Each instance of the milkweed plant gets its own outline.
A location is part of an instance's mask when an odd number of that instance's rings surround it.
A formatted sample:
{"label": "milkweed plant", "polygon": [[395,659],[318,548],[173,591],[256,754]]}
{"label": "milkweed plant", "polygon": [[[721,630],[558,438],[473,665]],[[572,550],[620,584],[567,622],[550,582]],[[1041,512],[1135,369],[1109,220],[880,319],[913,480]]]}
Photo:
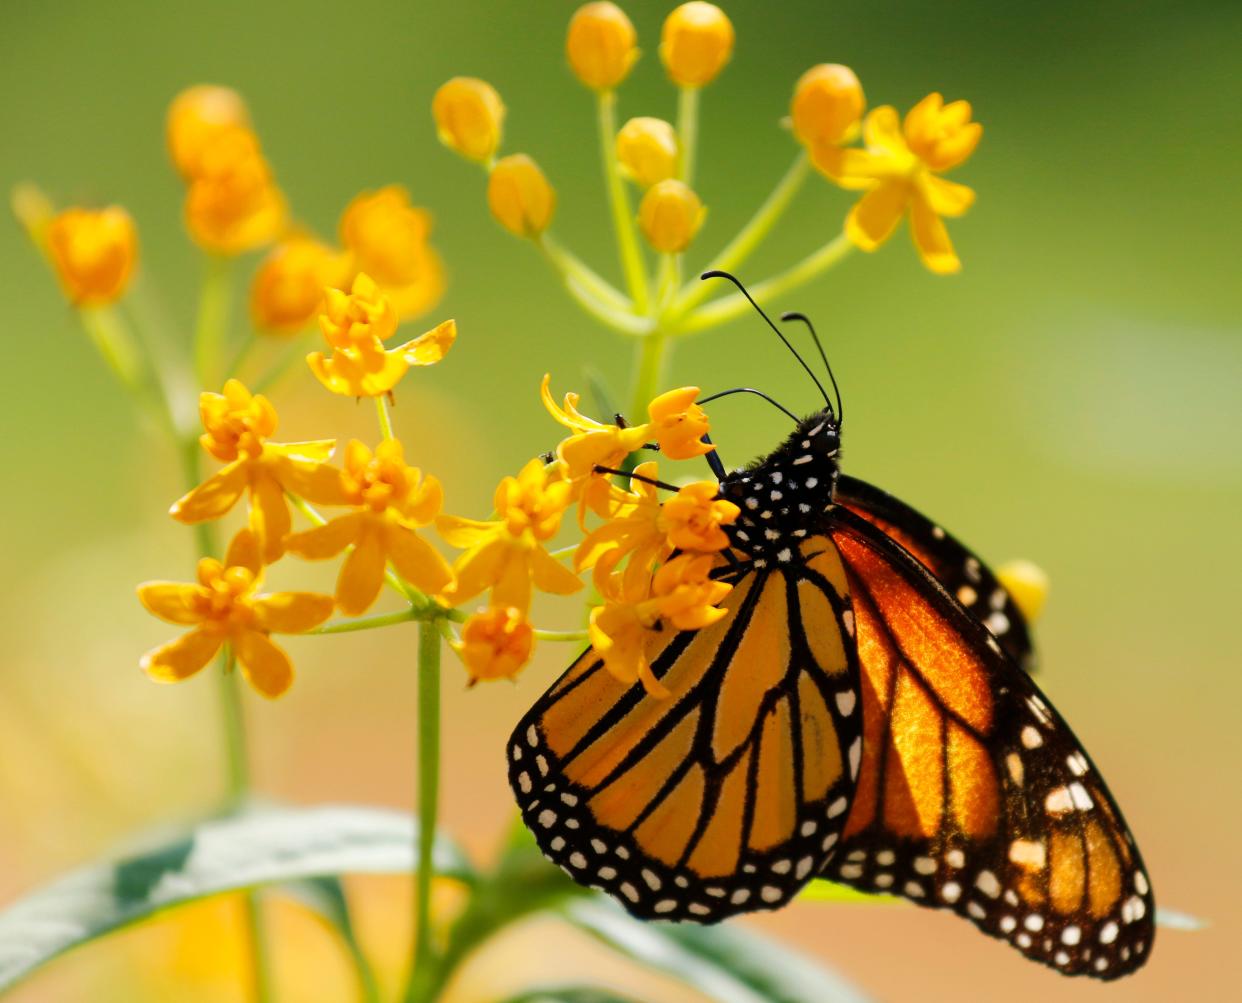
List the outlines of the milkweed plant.
{"label": "milkweed plant", "polygon": [[[519,918],[550,911],[645,966],[674,974],[712,994],[720,984],[797,1000],[853,998],[852,990],[822,971],[810,982],[784,949],[741,930],[640,924],[544,863],[519,827],[491,868],[473,866],[437,828],[442,651],[453,652],[468,684],[515,677],[539,646],[592,644],[615,676],[665,695],[642,655],[647,634],[663,622],[691,630],[716,621],[727,586],[708,575],[738,509],[717,497],[715,485],[659,469],[713,450],[698,387],[668,385],[669,356],[678,341],[718,327],[750,308],[743,294],[699,281],[685,266],[709,210],[695,191],[699,102],[734,57],[734,26],[716,5],[691,1],[673,10],[664,22],[657,58],[677,94],[675,123],[641,115],[619,123],[618,94],[640,58],[634,26],[615,4],[587,3],[569,21],[565,50],[570,71],[594,105],[606,202],[616,236],[619,283],[585,262],[554,235],[556,167],[504,148],[505,102],[485,80],[457,76],[435,89],[430,112],[441,143],[482,172],[487,206],[500,226],[546,260],[557,283],[598,324],[635,344],[626,421],[588,406],[554,373],[535,389],[563,437],[556,449],[503,476],[490,499],[465,499],[420,465],[418,438],[403,437],[390,403],[451,360],[457,325],[435,315],[447,274],[433,239],[433,217],[399,184],[360,193],[343,209],[335,241],[297,221],[240,94],[220,86],[193,86],[172,100],[166,123],[168,154],[185,187],[184,226],[203,259],[194,338],[174,361],[157,351],[174,333],[151,328],[131,286],[139,263],[139,229],[124,208],[57,207],[33,185],[16,189],[12,207],[112,375],[183,463],[185,487],[167,513],[192,530],[196,564],[169,559],[168,580],[139,584],[137,601],[170,626],[167,642],[135,659],[151,681],[172,684],[208,671],[216,680],[228,797],[215,816],[186,834],[185,853],[170,858],[168,847],[83,871],[13,906],[0,921],[0,989],[75,945],[189,899],[242,890],[251,961],[250,1000],[280,1000],[269,971],[262,896],[270,888],[297,889],[335,925],[357,970],[359,999],[380,1000],[379,984],[355,936],[338,876],[350,870],[414,870],[413,936],[402,1000],[435,1000],[473,948]],[[861,82],[846,65],[821,63],[795,81],[785,119],[793,161],[751,219],[703,263],[705,269],[738,270],[779,222],[806,183],[828,183],[844,193],[839,228],[814,252],[750,287],[761,304],[818,279],[854,251],[875,252],[906,221],[923,265],[941,275],[961,267],[943,220],[965,214],[975,193],[944,176],[969,158],[982,136],[968,103],[931,93],[902,115],[890,104],[868,108]],[[417,632],[418,821],[374,810],[259,808],[250,787],[243,688],[275,701],[297,682],[281,637],[390,629],[413,623]],[[326,419],[321,440],[282,442],[274,396],[292,378],[316,380],[326,395],[371,401],[377,423],[371,439],[342,441]],[[303,562],[334,562],[338,572],[332,593],[269,586],[270,568],[295,577]],[[521,991],[514,1000],[633,999],[608,986],[544,987]],[[1045,588],[1037,569],[1018,564],[1005,570],[1006,585],[1033,613]],[[531,622],[534,593],[576,596],[556,624]],[[248,279],[248,326],[232,320],[244,256],[264,252]],[[433,908],[432,886],[439,879],[465,891],[451,916]],[[662,476],[684,485],[663,501],[651,484]],[[818,883],[821,899],[858,895]]]}

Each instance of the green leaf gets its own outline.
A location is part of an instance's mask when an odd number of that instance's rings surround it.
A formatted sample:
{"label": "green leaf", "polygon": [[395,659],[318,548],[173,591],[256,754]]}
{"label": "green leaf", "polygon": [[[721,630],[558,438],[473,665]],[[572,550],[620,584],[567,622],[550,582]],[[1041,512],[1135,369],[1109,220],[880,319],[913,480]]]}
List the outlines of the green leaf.
{"label": "green leaf", "polygon": [[798,900],[812,902],[838,902],[884,904],[894,904],[903,901],[897,897],[881,894],[873,894],[860,891],[849,886],[822,879],[814,879],[797,895]]}
{"label": "green leaf", "polygon": [[[409,873],[414,867],[413,847],[416,822],[406,813],[363,807],[259,808],[198,824],[150,850],[117,861],[85,867],[28,896],[0,914],[0,990],[7,989],[46,962],[79,945],[170,908],[221,893],[343,873]],[[436,841],[436,867],[439,874],[471,883],[475,876],[464,856],[449,841]]]}
{"label": "green leaf", "polygon": [[379,990],[373,970],[357,937],[347,897],[340,879],[334,875],[309,878],[282,885],[281,891],[292,896],[308,908],[317,913],[335,929],[350,956],[358,981],[361,999],[369,1003],[379,1003]]}
{"label": "green leaf", "polygon": [[867,998],[831,971],[761,935],[740,926],[705,926],[644,922],[633,919],[607,900],[595,898],[569,901],[561,911],[574,924],[643,965],[672,974],[720,1003],[856,1003]]}
{"label": "green leaf", "polygon": [[533,988],[507,998],[503,1003],[638,1003],[635,997],[621,995],[608,988],[580,985],[555,985]]}

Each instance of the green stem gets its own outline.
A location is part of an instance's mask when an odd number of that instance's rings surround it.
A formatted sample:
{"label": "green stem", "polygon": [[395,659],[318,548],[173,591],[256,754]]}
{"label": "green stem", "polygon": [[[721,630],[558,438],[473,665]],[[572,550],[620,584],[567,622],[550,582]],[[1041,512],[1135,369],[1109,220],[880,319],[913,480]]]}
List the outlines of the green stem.
{"label": "green stem", "polygon": [[686,86],[680,88],[678,96],[678,112],[677,129],[679,152],[679,164],[678,177],[688,186],[693,187],[698,128],[698,117],[700,88]]}
{"label": "green stem", "polygon": [[[713,270],[734,271],[747,259],[767,236],[782,216],[811,173],[811,160],[804,150],[799,153],[785,174],[753,216],[719,253],[705,266],[704,271]],[[676,299],[668,314],[669,323],[674,323],[709,295],[714,286],[694,278]]]}
{"label": "green stem", "polygon": [[385,396],[381,394],[374,398],[376,403],[377,415],[380,427],[382,438],[387,441],[392,441],[395,437],[391,416]]}
{"label": "green stem", "polygon": [[588,640],[590,636],[586,630],[570,631],[558,631],[535,629],[534,634],[537,639],[556,642],[576,642]]}
{"label": "green stem", "polygon": [[[780,295],[803,285],[834,266],[849,255],[855,245],[843,233],[786,271],[750,287],[750,292],[757,303],[762,304]],[[719,325],[749,310],[751,306],[741,294],[735,293],[717,300],[695,312],[674,328],[674,334],[685,335]]]}
{"label": "green stem", "polygon": [[575,277],[582,288],[589,291],[610,308],[628,313],[633,305],[625,296],[556,240],[550,233],[544,232],[535,238],[550,263],[566,278]]}
{"label": "green stem", "polygon": [[410,1003],[424,1003],[434,998],[437,985],[437,952],[434,944],[431,920],[431,894],[434,877],[433,853],[438,811],[440,703],[440,669],[441,639],[438,624],[432,620],[419,623],[418,663],[418,839],[416,849],[417,868],[415,879],[414,925],[411,968],[405,999]]}
{"label": "green stem", "polygon": [[620,172],[615,147],[617,130],[615,113],[616,95],[614,91],[599,91],[597,98],[597,113],[602,160],[620,259],[635,312],[644,315],[650,307],[646,271],[638,241],[633,214],[624,180]]}
{"label": "green stem", "polygon": [[137,398],[144,399],[145,392],[142,360],[132,337],[112,307],[108,306],[83,307],[80,311],[81,322],[101,356],[125,388]]}
{"label": "green stem", "polygon": [[647,318],[635,316],[628,306],[617,308],[610,305],[588,287],[582,276],[567,268],[565,262],[557,257],[556,245],[550,242],[546,234],[533,239],[535,244],[561,276],[565,289],[584,311],[605,325],[623,334],[636,335],[644,334],[650,327],[650,322]]}
{"label": "green stem", "polygon": [[201,387],[214,388],[219,380],[217,369],[226,338],[232,293],[232,259],[210,254],[206,259],[204,276],[198,310],[195,338],[195,371]]}
{"label": "green stem", "polygon": [[660,327],[639,341],[635,366],[636,375],[631,400],[630,410],[626,417],[634,423],[644,420],[649,403],[656,395],[663,377],[666,350],[668,343],[668,333]]}
{"label": "green stem", "polygon": [[242,708],[235,654],[227,648],[220,656],[220,669],[218,673],[221,713],[225,737],[227,773],[227,803],[231,811],[238,808],[247,796],[249,789],[248,744]]}
{"label": "green stem", "polygon": [[309,634],[339,634],[374,629],[419,619],[425,615],[425,610],[411,606],[405,609],[388,613],[356,618],[330,621],[307,632]]}

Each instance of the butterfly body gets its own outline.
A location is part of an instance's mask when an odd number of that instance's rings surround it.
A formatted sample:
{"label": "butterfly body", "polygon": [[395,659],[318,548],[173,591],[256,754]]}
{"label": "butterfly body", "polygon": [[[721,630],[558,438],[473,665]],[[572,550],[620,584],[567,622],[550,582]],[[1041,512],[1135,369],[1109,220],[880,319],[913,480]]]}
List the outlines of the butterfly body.
{"label": "butterfly body", "polygon": [[1017,605],[982,561],[939,526],[883,492],[839,473],[840,426],[830,407],[802,421],[770,456],[720,479],[719,495],[740,507],[714,575],[732,584],[723,620],[699,631],[653,630],[647,654],[667,699],[612,677],[589,648],[525,716],[509,742],[510,779],[524,818],[546,855],[582,884],[603,889],[638,917],[713,922],[747,910],[781,907],[815,875],[957,913],[1026,955],[1065,973],[1115,978],[1142,964],[1154,934],[1154,902],[1138,850],[1105,784],[1072,733],[1024,670],[1033,662],[1028,631]]}

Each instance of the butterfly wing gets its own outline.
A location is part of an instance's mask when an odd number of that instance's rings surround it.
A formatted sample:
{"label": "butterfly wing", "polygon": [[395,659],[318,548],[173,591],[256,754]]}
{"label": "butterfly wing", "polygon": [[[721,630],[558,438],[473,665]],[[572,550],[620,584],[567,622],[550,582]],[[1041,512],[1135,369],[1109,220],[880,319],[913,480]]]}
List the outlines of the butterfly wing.
{"label": "butterfly wing", "polygon": [[900,894],[921,905],[950,908],[1032,957],[1065,973],[1115,978],[1142,965],[1154,937],[1154,902],[1139,852],[1107,787],[1072,732],[1030,679],[1002,651],[1000,645],[923,566],[872,523],[847,511],[833,510],[832,533],[846,568],[856,621],[864,720],[864,751],[857,789],[841,843],[823,875],[867,890]]}
{"label": "butterfly wing", "polygon": [[1006,654],[1027,672],[1034,668],[1035,660],[1031,636],[1025,618],[1007,591],[984,562],[943,528],[885,491],[858,479],[842,475],[838,480],[835,500],[875,525],[909,552],[931,571],[946,589],[997,638]]}
{"label": "butterfly wing", "polygon": [[594,650],[589,648],[527,713],[509,741],[509,775],[522,815],[545,854],[578,882],[605,890],[638,917],[713,922],[739,912],[781,906],[821,869],[834,849],[845,819],[861,754],[861,718],[857,662],[845,632],[851,617],[844,570],[835,549],[825,538],[816,557],[794,572],[744,570],[722,605],[729,611],[718,623],[697,631],[655,633],[648,650],[653,672],[672,695],[660,700],[611,676]]}

